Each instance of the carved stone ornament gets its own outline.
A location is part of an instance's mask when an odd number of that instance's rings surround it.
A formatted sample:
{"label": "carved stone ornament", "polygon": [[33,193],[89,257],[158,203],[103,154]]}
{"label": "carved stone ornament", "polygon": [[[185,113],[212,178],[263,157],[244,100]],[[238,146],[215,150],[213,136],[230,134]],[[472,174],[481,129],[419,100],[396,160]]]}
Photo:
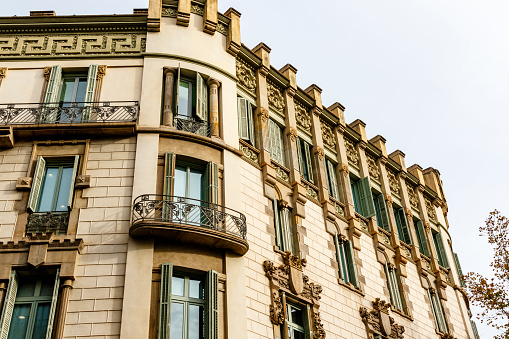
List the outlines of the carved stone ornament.
{"label": "carved stone ornament", "polygon": [[288,135],[289,135],[292,142],[296,142],[295,141],[298,135],[298,133],[296,129],[292,127],[290,127],[289,130]]}
{"label": "carved stone ornament", "polygon": [[218,22],[216,29],[220,34],[227,36],[228,34],[228,29],[229,29],[227,25],[221,22]]}
{"label": "carved stone ornament", "polygon": [[320,121],[322,135],[323,141],[325,144],[333,149],[336,147],[336,139],[331,127],[329,125],[322,121]]}
{"label": "carved stone ornament", "polygon": [[372,302],[373,306],[373,309],[369,310],[365,307],[361,307],[359,311],[363,322],[364,322],[369,332],[373,332],[380,335],[393,339],[400,339],[404,338],[403,334],[405,330],[403,326],[396,324],[393,318],[389,316],[389,312],[390,304],[382,299],[378,298]]}
{"label": "carved stone ornament", "polygon": [[311,118],[308,111],[304,106],[297,102],[294,102],[294,106],[297,125],[303,129],[305,131],[310,132],[311,130]]}
{"label": "carved stone ornament", "polygon": [[270,306],[270,317],[273,324],[280,325],[284,323],[284,312],[283,308],[282,299],[278,292],[274,291],[272,297],[273,302]]}
{"label": "carved stone ornament", "polygon": [[285,107],[285,104],[283,96],[281,90],[276,87],[275,85],[268,81],[267,82],[267,89],[268,99],[269,105],[276,109],[277,111],[282,112]]}
{"label": "carved stone ornament", "polygon": [[267,121],[269,118],[269,111],[263,107],[259,109],[259,114],[263,122],[267,122]]}
{"label": "carved stone ornament", "polygon": [[348,176],[349,172],[349,168],[347,164],[343,164],[342,166],[341,164],[340,170],[344,175],[345,177]]}
{"label": "carved stone ornament", "polygon": [[239,80],[240,84],[250,91],[254,93],[256,89],[256,82],[255,73],[253,69],[240,59],[236,59],[236,73],[237,77]]}
{"label": "carved stone ornament", "polygon": [[196,4],[193,4],[191,7],[191,13],[196,14],[202,16],[204,15],[204,7],[201,6]]}
{"label": "carved stone ornament", "polygon": [[289,176],[287,172],[278,166],[276,166],[275,169],[276,177],[284,181],[289,183]]}
{"label": "carved stone ornament", "polygon": [[326,333],[322,323],[320,314],[318,310],[314,311],[314,325],[315,329],[313,337],[315,339],[323,339],[326,337]]}
{"label": "carved stone ornament", "polygon": [[249,147],[242,144],[240,144],[239,147],[245,157],[249,160],[255,163],[258,163],[258,154],[255,152],[250,148]]}
{"label": "carved stone ornament", "polygon": [[46,66],[43,71],[43,75],[46,81],[50,81],[49,80],[52,68],[52,66]]}
{"label": "carved stone ornament", "polygon": [[96,79],[98,80],[102,80],[106,74],[107,69],[107,65],[99,65],[98,68],[97,72],[97,76]]}
{"label": "carved stone ornament", "polygon": [[345,140],[345,144],[347,156],[348,161],[353,165],[356,166],[358,166],[359,155],[355,147],[354,143],[347,139],[343,139]]}
{"label": "carved stone ornament", "polygon": [[5,78],[5,77],[7,73],[7,68],[5,67],[1,67],[0,70],[0,80],[4,78]]}
{"label": "carved stone ornament", "polygon": [[391,192],[397,195],[399,195],[400,191],[398,180],[397,181],[395,173],[389,170],[387,170],[387,174],[389,183],[389,185]]}
{"label": "carved stone ornament", "polygon": [[305,186],[306,191],[306,195],[310,198],[316,201],[318,201],[318,192],[312,187],[304,183],[303,184],[304,188]]}
{"label": "carved stone ornament", "polygon": [[316,150],[316,152],[320,160],[324,160],[323,159],[325,155],[325,152],[323,148],[318,146]]}
{"label": "carved stone ornament", "polygon": [[385,199],[387,203],[387,204],[392,205],[393,201],[392,196],[389,194],[385,194]]}
{"label": "carved stone ornament", "polygon": [[418,200],[417,193],[416,195],[414,188],[410,185],[408,184],[406,185],[409,199],[411,206],[415,208],[418,208]]}
{"label": "carved stone ornament", "polygon": [[287,251],[282,255],[284,263],[289,267],[289,278],[290,290],[294,293],[298,295],[303,292],[304,286],[302,272],[303,267],[305,267],[307,263],[305,259],[300,259],[289,251]]}
{"label": "carved stone ornament", "polygon": [[177,9],[175,8],[163,6],[161,14],[164,17],[169,17],[176,18],[178,13]]}
{"label": "carved stone ornament", "polygon": [[380,172],[378,166],[377,166],[375,158],[367,154],[367,161],[369,176],[374,180],[379,181],[380,177]]}
{"label": "carved stone ornament", "polygon": [[439,334],[441,339],[456,339],[452,334],[448,333],[444,333],[440,332]]}
{"label": "carved stone ornament", "polygon": [[425,198],[425,203],[428,216],[432,221],[437,222],[437,217],[435,208],[433,204],[430,200],[426,199]]}

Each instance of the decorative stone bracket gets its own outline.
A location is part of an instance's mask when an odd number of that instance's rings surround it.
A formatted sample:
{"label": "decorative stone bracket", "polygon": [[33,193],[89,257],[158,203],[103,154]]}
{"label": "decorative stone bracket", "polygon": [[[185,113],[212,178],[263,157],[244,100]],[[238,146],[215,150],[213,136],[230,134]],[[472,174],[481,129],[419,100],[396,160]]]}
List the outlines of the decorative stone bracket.
{"label": "decorative stone bracket", "polygon": [[362,320],[365,324],[370,335],[374,333],[394,339],[400,339],[404,338],[403,334],[405,330],[403,326],[396,324],[393,318],[389,316],[390,303],[380,299],[381,298],[377,298],[372,303],[373,309],[369,310],[365,307],[360,307],[360,313]]}

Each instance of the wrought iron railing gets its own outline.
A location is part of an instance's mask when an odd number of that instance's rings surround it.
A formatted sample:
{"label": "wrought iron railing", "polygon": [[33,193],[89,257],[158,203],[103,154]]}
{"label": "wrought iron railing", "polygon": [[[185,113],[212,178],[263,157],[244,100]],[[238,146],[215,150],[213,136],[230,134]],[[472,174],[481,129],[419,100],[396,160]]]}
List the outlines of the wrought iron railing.
{"label": "wrought iron railing", "polygon": [[26,233],[45,233],[52,232],[56,235],[66,234],[68,226],[69,220],[69,212],[36,212],[28,215],[27,223],[26,228]]}
{"label": "wrought iron railing", "polygon": [[179,130],[180,130],[208,137],[210,137],[211,133],[210,123],[203,121],[199,121],[192,118],[185,117],[179,116],[174,117],[174,126]]}
{"label": "wrought iron railing", "polygon": [[0,104],[0,125],[31,124],[51,124],[74,123],[93,123],[116,122],[133,122],[137,120],[139,111],[139,105],[137,101],[112,101],[108,102],[70,102],[48,103],[5,104]]}
{"label": "wrought iron railing", "polygon": [[174,196],[148,194],[137,197],[134,202],[132,220],[134,226],[136,222],[145,221],[158,221],[176,224],[183,224],[197,226],[215,230],[239,237],[245,240],[247,231],[245,215],[241,213],[220,205],[215,204],[204,201]]}

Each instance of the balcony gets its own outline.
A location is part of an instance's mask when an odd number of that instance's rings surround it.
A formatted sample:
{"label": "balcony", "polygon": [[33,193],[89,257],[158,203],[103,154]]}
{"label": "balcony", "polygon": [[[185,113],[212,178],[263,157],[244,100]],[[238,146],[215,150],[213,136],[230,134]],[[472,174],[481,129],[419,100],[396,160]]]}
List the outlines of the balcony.
{"label": "balcony", "polygon": [[67,234],[67,230],[69,221],[69,212],[36,212],[28,215],[27,223],[26,228],[26,233],[45,233],[52,232],[56,235],[63,235]]}
{"label": "balcony", "polygon": [[182,243],[191,243],[221,249],[226,249],[243,256],[248,251],[248,245],[246,238],[246,219],[243,214],[220,205],[209,203],[204,201],[173,196],[157,195],[147,195],[138,196],[134,202],[130,235],[134,237],[161,237]]}
{"label": "balcony", "polygon": [[196,119],[186,117],[176,116],[174,119],[174,125],[176,129],[208,137],[211,135],[211,130],[209,122],[194,120]]}
{"label": "balcony", "polygon": [[107,134],[116,135],[134,134],[139,111],[139,105],[137,101],[112,101],[108,102],[75,102],[41,103],[0,104],[0,126],[4,125],[13,127],[14,136],[29,137],[35,135],[39,136],[68,135],[84,134],[88,135],[92,134],[103,135]]}

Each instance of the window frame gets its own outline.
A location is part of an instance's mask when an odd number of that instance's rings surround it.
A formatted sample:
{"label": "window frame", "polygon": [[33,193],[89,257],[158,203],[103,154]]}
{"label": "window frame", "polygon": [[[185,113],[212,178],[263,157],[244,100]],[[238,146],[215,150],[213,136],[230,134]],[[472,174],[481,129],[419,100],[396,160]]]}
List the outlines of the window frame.
{"label": "window frame", "polygon": [[386,276],[387,285],[389,290],[390,296],[391,305],[395,309],[404,312],[404,299],[400,287],[400,282],[399,277],[396,272],[396,268],[388,263],[384,263],[384,268]]}
{"label": "window frame", "polygon": [[405,210],[401,207],[395,204],[392,207],[393,213],[397,227],[399,240],[404,242],[406,244],[411,246],[412,245],[412,241],[409,228],[408,225],[407,216],[406,218]]}
{"label": "window frame", "polygon": [[338,264],[338,272],[340,280],[342,280],[344,284],[353,286],[357,289],[360,288],[357,271],[357,266],[355,262],[355,255],[351,241],[347,240],[340,236],[336,233],[333,237],[334,237],[336,260]]}
{"label": "window frame", "polygon": [[[285,291],[281,291],[281,300],[283,304],[284,321],[280,328],[281,332],[281,339],[294,339],[293,335],[290,335],[290,328],[298,331],[303,334],[305,339],[311,339],[311,331],[312,327],[311,320],[310,308],[308,304],[304,304],[295,299],[290,296],[289,297]],[[301,311],[303,316],[302,321],[302,326],[295,323],[290,323],[290,314],[289,310],[291,307]]]}
{"label": "window frame", "polygon": [[435,327],[439,332],[446,333],[449,331],[447,322],[440,299],[438,295],[434,289],[428,287],[427,291],[428,297],[430,301],[431,310],[434,318]]}
{"label": "window frame", "polygon": [[333,163],[329,158],[324,158],[325,164],[325,170],[326,174],[327,186],[329,191],[329,195],[335,199],[339,201],[340,201],[340,194],[339,187],[340,187],[339,183],[337,179],[336,168],[337,164]]}
{"label": "window frame", "polygon": [[312,153],[311,150],[314,147],[306,141],[299,137],[298,136],[296,140],[297,144],[297,148],[299,167],[300,174],[303,179],[308,182],[314,183],[313,166],[313,160],[311,156]]}
{"label": "window frame", "polygon": [[285,206],[280,202],[276,199],[273,200],[274,221],[274,225],[276,232],[276,246],[283,252],[289,251],[293,254],[296,254],[297,250],[294,235],[294,227],[293,222],[292,213],[291,209]]}
{"label": "window frame", "polygon": [[284,131],[285,127],[283,127],[273,119],[268,119],[269,139],[269,146],[271,158],[270,159],[283,166],[286,166],[286,157],[285,148]]}
{"label": "window frame", "polygon": [[[238,95],[237,98],[238,130],[239,128],[239,138],[247,142],[255,148],[255,133],[254,110],[254,106],[251,101],[243,97]],[[243,114],[245,114],[245,121],[243,121]],[[243,108],[243,107],[245,107],[245,112]]]}
{"label": "window frame", "polygon": [[[179,65],[177,72],[177,76],[174,85],[174,96],[173,103],[175,110],[174,119],[177,118],[189,120],[195,120],[199,122],[208,123],[210,119],[209,115],[210,111],[209,102],[209,88],[205,79],[209,76],[196,71],[187,69],[182,69]],[[179,102],[180,82],[182,81],[191,85],[191,89],[188,94],[188,104],[187,111],[188,115],[179,115]],[[194,86],[196,89],[193,90]]]}

